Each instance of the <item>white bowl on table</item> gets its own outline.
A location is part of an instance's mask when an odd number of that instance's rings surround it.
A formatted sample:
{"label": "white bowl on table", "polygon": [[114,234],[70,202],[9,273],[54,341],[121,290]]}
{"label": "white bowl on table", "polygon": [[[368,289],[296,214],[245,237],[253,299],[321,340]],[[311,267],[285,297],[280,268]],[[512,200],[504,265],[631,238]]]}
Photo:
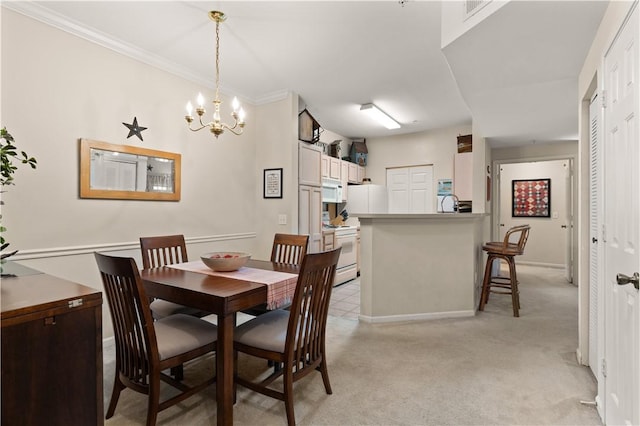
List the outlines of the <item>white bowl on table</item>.
{"label": "white bowl on table", "polygon": [[225,272],[236,271],[242,267],[247,263],[251,256],[250,254],[242,252],[212,252],[201,255],[201,259],[212,271]]}

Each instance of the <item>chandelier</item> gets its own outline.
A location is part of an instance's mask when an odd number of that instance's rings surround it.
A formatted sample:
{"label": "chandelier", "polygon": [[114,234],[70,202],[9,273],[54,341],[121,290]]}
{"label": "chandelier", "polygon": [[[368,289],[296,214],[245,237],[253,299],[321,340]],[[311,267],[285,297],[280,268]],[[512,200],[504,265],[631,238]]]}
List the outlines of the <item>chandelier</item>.
{"label": "chandelier", "polygon": [[232,125],[221,122],[220,111],[220,104],[222,103],[219,99],[219,25],[226,20],[226,16],[221,11],[210,11],[209,18],[216,22],[216,90],[215,94],[213,120],[208,123],[204,123],[202,118],[205,113],[204,102],[204,98],[201,93],[198,94],[196,111],[200,127],[194,128],[191,126],[194,119],[192,114],[193,107],[190,101],[186,105],[187,113],[185,119],[190,130],[195,132],[205,128],[209,128],[216,138],[226,130],[228,130],[236,135],[241,135],[245,124],[245,113],[243,108],[241,108],[237,97],[233,97],[232,106],[233,110],[231,114],[234,121]]}

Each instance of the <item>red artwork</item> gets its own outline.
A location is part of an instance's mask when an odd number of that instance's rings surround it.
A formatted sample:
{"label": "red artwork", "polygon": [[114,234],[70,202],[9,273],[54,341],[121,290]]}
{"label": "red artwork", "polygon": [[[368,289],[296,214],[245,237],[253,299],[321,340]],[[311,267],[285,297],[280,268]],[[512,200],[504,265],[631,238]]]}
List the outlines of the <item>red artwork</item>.
{"label": "red artwork", "polygon": [[537,179],[533,180],[512,180],[513,197],[512,202],[512,217],[550,217],[550,207],[551,201],[550,197],[551,185],[550,179]]}

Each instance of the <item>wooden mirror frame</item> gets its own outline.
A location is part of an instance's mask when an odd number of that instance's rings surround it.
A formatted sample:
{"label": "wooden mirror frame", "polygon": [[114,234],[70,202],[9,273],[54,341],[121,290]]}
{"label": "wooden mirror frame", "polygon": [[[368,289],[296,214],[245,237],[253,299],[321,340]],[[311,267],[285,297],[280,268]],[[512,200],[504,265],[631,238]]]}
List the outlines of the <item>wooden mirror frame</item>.
{"label": "wooden mirror frame", "polygon": [[[169,201],[179,201],[181,194],[181,154],[123,145],[119,145],[103,142],[85,139],[80,139],[80,198],[105,199],[117,199]],[[174,192],[170,193],[166,192],[150,192],[118,190],[96,189],[91,188],[91,149],[96,149],[115,152],[152,157],[169,159],[174,161]]]}

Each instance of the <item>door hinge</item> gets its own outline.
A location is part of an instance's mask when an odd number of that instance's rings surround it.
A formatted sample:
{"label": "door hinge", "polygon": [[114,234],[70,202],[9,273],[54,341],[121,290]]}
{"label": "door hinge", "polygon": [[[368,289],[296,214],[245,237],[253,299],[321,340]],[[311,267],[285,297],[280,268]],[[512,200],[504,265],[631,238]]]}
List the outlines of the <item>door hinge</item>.
{"label": "door hinge", "polygon": [[607,377],[606,364],[606,359],[603,358],[602,360],[602,364],[601,369],[603,377]]}
{"label": "door hinge", "polygon": [[607,239],[606,238],[606,224],[602,224],[602,242],[605,243],[606,243]]}
{"label": "door hinge", "polygon": [[604,89],[601,94],[601,98],[602,106],[603,109],[606,108],[606,101],[605,103],[606,96],[606,92]]}
{"label": "door hinge", "polygon": [[68,301],[68,307],[70,308],[74,308],[79,307],[83,305],[83,299],[79,298],[81,299],[77,299]]}

